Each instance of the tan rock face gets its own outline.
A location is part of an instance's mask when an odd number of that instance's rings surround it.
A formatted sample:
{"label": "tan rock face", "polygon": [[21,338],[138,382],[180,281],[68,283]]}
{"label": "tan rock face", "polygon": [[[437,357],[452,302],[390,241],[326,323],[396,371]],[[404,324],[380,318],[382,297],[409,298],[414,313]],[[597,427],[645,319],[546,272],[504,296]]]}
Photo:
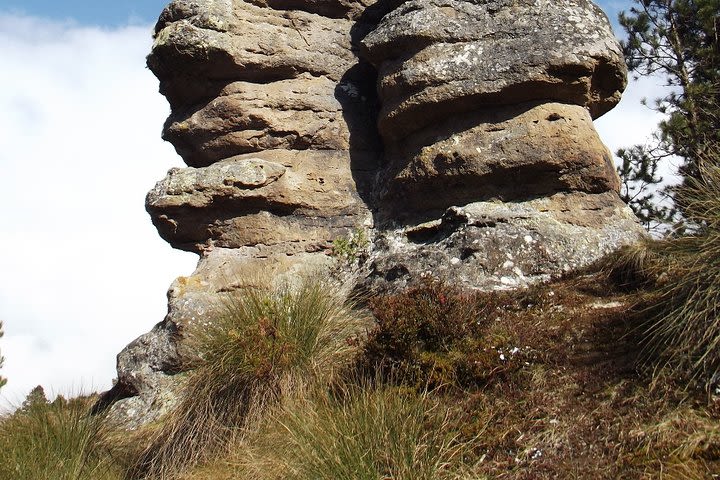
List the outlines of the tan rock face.
{"label": "tan rock face", "polygon": [[452,205],[463,205],[474,201],[494,199],[508,201],[548,196],[561,192],[575,192],[600,193],[617,190],[619,186],[611,154],[599,139],[587,110],[579,106],[556,103],[541,103],[484,109],[468,114],[454,116],[444,122],[411,134],[386,154],[390,164],[381,178],[386,190],[377,193],[384,199],[380,209],[383,214],[398,220],[423,216],[436,218]]}
{"label": "tan rock face", "polygon": [[[253,154],[238,155],[203,168],[174,169],[147,195],[147,207],[161,236],[177,248],[198,252],[209,246],[229,248],[260,245],[264,254],[273,249],[283,255],[306,251],[326,250],[339,231],[351,231],[359,225],[371,225],[373,219],[358,192],[369,188],[374,157],[360,154],[351,159],[348,152],[329,150],[269,150]],[[353,160],[360,163],[364,160],[369,164],[368,171],[358,164],[352,171]]]}
{"label": "tan rock face", "polygon": [[[161,15],[148,64],[161,81],[161,91],[167,96],[172,108],[163,135],[193,169],[174,170],[148,194],[147,208],[162,236],[176,247],[197,252],[214,246],[233,247],[256,245],[286,253],[326,250],[333,240],[373,221],[363,197],[369,195],[370,178],[377,169],[381,147],[375,124],[376,109],[372,68],[358,59],[351,45],[355,22],[346,17],[361,5],[338,2],[307,3],[307,12],[279,2],[255,4],[237,0],[209,2],[206,6],[181,0],[172,2]],[[316,13],[331,12],[333,19]]]}
{"label": "tan rock face", "polygon": [[382,215],[401,220],[409,215],[408,202],[419,211],[431,209],[435,215],[449,206],[489,199],[519,200],[562,192],[602,193],[619,187],[611,158],[595,132],[590,119],[604,113],[618,102],[625,85],[626,71],[622,55],[604,13],[587,0],[538,0],[470,2],[455,0],[414,0],[405,2],[383,17],[378,26],[362,40],[362,54],[379,69],[378,90],[382,106],[377,123],[386,147],[388,166],[382,176],[378,196]]}
{"label": "tan rock face", "polygon": [[[227,294],[256,276],[275,282],[319,271],[325,278],[334,261],[329,255],[333,240],[361,231],[370,240],[366,257],[347,277],[347,289],[360,284],[369,291],[398,290],[429,274],[471,288],[491,290],[525,286],[586,265],[643,235],[640,226],[616,193],[618,182],[610,155],[593,128],[591,120],[615,106],[625,85],[624,61],[605,15],[588,0],[490,0],[479,2],[456,0],[245,0],[173,0],[161,14],[148,62],[172,108],[162,136],[173,144],[189,168],[172,169],[147,196],[146,207],[161,236],[174,247],[201,254],[196,272],[175,282],[168,293],[168,316],[151,331],[130,344],[118,357],[118,382],[98,405],[111,407],[118,421],[132,427],[150,421],[173,405],[174,378],[189,357],[183,334],[190,325],[212,321]],[[327,288],[341,288],[341,280]]]}
{"label": "tan rock face", "polygon": [[384,17],[378,26],[363,40],[364,54],[379,70],[379,91],[383,107],[378,121],[384,138],[396,139],[454,113],[474,110],[491,105],[508,105],[537,100],[552,100],[586,106],[595,118],[617,104],[625,84],[625,67],[621,52],[603,12],[588,0],[492,0],[479,3],[456,0],[413,0],[404,3]]}

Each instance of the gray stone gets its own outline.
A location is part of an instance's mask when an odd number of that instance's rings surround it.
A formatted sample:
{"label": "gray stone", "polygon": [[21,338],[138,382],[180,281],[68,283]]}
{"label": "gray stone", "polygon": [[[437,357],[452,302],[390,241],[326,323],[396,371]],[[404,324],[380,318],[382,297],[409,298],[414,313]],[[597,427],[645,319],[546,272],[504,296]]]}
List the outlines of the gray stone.
{"label": "gray stone", "polygon": [[440,219],[413,226],[385,230],[377,236],[367,267],[369,274],[361,284],[363,289],[371,292],[400,291],[425,277],[439,278],[459,286],[486,291],[522,288],[589,265],[622,246],[639,240],[645,235],[633,214],[614,192],[591,194],[577,192],[518,202],[475,202],[459,207],[450,207]]}
{"label": "gray stone", "polygon": [[363,53],[379,70],[379,93],[383,105],[379,119],[380,130],[385,139],[397,140],[409,133],[459,112],[467,112],[490,105],[508,105],[537,100],[556,101],[586,106],[595,118],[612,108],[619,100],[626,83],[626,70],[620,48],[604,13],[588,0],[491,0],[478,3],[458,0],[413,0],[404,3],[384,17],[378,26],[362,40]]}

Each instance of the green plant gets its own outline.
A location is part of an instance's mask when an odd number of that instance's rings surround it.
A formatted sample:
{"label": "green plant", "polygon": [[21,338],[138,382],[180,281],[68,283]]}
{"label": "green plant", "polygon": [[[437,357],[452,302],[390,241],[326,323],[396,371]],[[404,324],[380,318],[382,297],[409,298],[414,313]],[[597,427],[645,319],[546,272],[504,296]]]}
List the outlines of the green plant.
{"label": "green plant", "polygon": [[676,200],[678,188],[659,190],[656,185],[662,180],[657,174],[658,164],[681,161],[678,172],[683,179],[702,179],[702,161],[720,139],[720,117],[717,113],[720,96],[720,55],[717,14],[720,4],[719,0],[636,0],[630,10],[620,14],[619,21],[628,36],[622,44],[628,69],[638,74],[661,76],[671,88],[664,97],[656,99],[654,109],[663,114],[664,120],[660,122],[653,142],[617,151],[623,162],[618,171],[623,181],[621,195],[650,229],[656,224],[680,222],[684,216],[682,204],[660,203],[663,197]]}
{"label": "green plant", "polygon": [[60,397],[50,404],[37,394],[15,412],[0,419],[0,478],[18,480],[117,480],[121,478],[107,452],[102,446],[103,437],[102,418],[88,414],[90,403],[82,399],[66,400]]}
{"label": "green plant", "polygon": [[678,199],[693,230],[692,235],[650,242],[626,251],[621,257],[618,270],[626,277],[649,289],[641,314],[646,318],[640,328],[645,364],[668,367],[675,373],[708,383],[715,382],[720,374],[720,151],[711,162],[709,158],[702,166],[702,180],[690,179]]}
{"label": "green plant", "polygon": [[378,371],[385,375],[389,374],[403,382],[422,388],[434,388],[447,386],[466,387],[481,385],[517,367],[517,358],[506,357],[499,349],[512,343],[512,332],[493,328],[488,314],[508,299],[500,294],[492,296],[465,292],[460,289],[435,280],[428,279],[402,293],[374,298],[369,302],[376,319],[376,326],[370,332],[359,361],[359,368],[372,375]]}
{"label": "green plant", "polygon": [[188,466],[192,466],[222,450],[235,437],[242,434],[255,416],[277,401],[288,390],[316,383],[329,382],[352,358],[357,348],[356,336],[362,333],[366,320],[327,285],[317,280],[307,280],[296,288],[282,287],[269,291],[254,287],[241,288],[236,295],[229,298],[223,315],[204,324],[197,324],[188,334],[190,344],[197,354],[179,407],[164,423],[131,471],[133,477],[142,476],[163,478]]}
{"label": "green plant", "polygon": [[248,454],[239,461],[238,471],[243,474],[242,478],[314,480],[374,480],[381,479],[408,480],[438,480],[458,477],[463,455],[470,443],[458,441],[457,436],[449,427],[450,423],[447,411],[428,396],[411,390],[371,385],[360,381],[360,385],[349,385],[331,394],[322,394],[312,400],[307,398],[293,398],[275,413],[248,446]]}
{"label": "green plant", "polygon": [[338,237],[333,241],[332,250],[333,257],[344,260],[352,264],[363,254],[369,243],[365,230],[358,228],[347,237]]}

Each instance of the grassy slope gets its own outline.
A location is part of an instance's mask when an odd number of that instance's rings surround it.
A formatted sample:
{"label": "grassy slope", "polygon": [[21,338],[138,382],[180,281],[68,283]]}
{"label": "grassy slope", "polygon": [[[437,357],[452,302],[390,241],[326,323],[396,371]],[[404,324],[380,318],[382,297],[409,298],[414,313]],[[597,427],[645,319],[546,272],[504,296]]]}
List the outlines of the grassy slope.
{"label": "grassy slope", "polygon": [[[590,273],[511,295],[485,296],[484,325],[472,346],[474,355],[448,354],[456,362],[476,362],[484,372],[461,386],[448,383],[418,398],[427,405],[425,417],[412,417],[428,431],[424,432],[409,427],[420,443],[446,442],[437,457],[452,466],[438,471],[438,478],[474,478],[533,479],[558,478],[608,479],[665,478],[688,479],[712,478],[720,469],[720,407],[706,391],[691,389],[636,369],[637,342],[632,333],[637,321],[629,311],[638,296],[618,290],[602,273]],[[197,480],[245,478],[293,478],[318,480],[299,459],[287,454],[295,438],[309,437],[336,429],[332,423],[314,421],[321,429],[313,433],[299,418],[342,417],[352,436],[375,423],[376,414],[364,423],[355,424],[338,413],[355,411],[360,394],[350,389],[350,403],[320,396],[318,401],[291,401],[267,419],[255,432],[179,478]],[[427,448],[417,449],[419,457],[394,460],[383,453],[396,447],[393,439],[381,436],[382,428],[372,433],[388,446],[372,454],[385,466],[380,472],[408,472],[414,461],[423,461]],[[393,386],[398,395],[391,390],[362,400],[376,410],[386,404],[403,415],[417,408],[417,398],[406,405],[396,399],[415,390],[413,386]],[[16,422],[6,418],[0,424],[0,439],[12,443]],[[376,477],[412,480],[412,472],[391,476],[387,473]],[[331,478],[375,478],[347,472]],[[405,425],[388,412],[387,425]],[[432,371],[432,383],[438,383],[437,371]],[[403,444],[396,448],[409,452],[414,450]],[[321,448],[331,448],[335,442],[329,442]],[[133,442],[141,446],[142,438]]]}
{"label": "grassy slope", "polygon": [[[712,473],[720,473],[720,411],[703,391],[689,390],[659,377],[636,371],[637,342],[632,333],[637,321],[629,312],[637,296],[619,291],[603,274],[594,273],[561,281],[513,296],[501,295],[491,312],[484,312],[492,318],[485,332],[488,342],[481,360],[491,373],[482,385],[460,389],[449,386],[429,394],[432,401],[448,408],[452,423],[443,425],[455,431],[460,439],[470,443],[459,478],[549,479],[556,478],[608,479],[665,478],[690,479],[713,478]],[[231,453],[227,457],[188,474],[185,478],[195,480],[233,478],[245,470],[238,466],[244,453]]]}

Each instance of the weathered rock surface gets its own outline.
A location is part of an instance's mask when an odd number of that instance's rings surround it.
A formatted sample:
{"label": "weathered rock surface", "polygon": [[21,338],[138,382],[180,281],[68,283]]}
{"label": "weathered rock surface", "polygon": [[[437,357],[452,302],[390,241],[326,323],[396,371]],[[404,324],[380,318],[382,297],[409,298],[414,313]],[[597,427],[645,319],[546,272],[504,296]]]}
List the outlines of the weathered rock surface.
{"label": "weathered rock surface", "polygon": [[351,147],[356,150],[377,151],[379,146],[375,132],[374,119],[362,118],[350,125],[345,119],[345,105],[360,99],[361,93],[352,82],[342,83],[327,77],[315,77],[307,72],[297,77],[269,83],[234,82],[222,89],[215,98],[208,102],[174,110],[165,127],[164,138],[173,143],[188,164],[194,166],[205,166],[222,159],[238,154],[274,149],[300,150],[305,149],[338,150],[348,151]]}
{"label": "weathered rock surface", "polygon": [[574,271],[587,265],[633,240],[638,240],[644,235],[637,227],[637,220],[614,192],[591,194],[577,192],[568,194],[562,193],[527,201],[515,202],[475,202],[448,209],[440,219],[413,226],[383,231],[376,239],[373,253],[368,262],[369,275],[361,282],[365,289],[375,292],[401,289],[423,277],[432,276],[472,289],[497,290],[518,288],[548,280],[558,273]]}
{"label": "weathered rock surface", "polygon": [[387,155],[389,165],[383,173],[381,182],[385,189],[376,192],[382,199],[380,210],[383,216],[402,221],[419,217],[438,217],[448,207],[480,200],[521,200],[552,195],[559,192],[575,192],[600,193],[617,190],[619,185],[611,154],[598,137],[587,110],[580,106],[557,103],[539,103],[484,109],[467,114],[454,116],[446,121],[407,136],[403,143],[388,150]]}
{"label": "weathered rock surface", "polygon": [[177,248],[198,252],[210,246],[232,248],[256,245],[265,257],[274,247],[282,255],[329,249],[333,238],[347,234],[360,225],[372,225],[372,217],[357,191],[367,190],[372,180],[374,156],[357,154],[353,160],[359,163],[366,162],[367,166],[358,165],[355,171],[351,171],[351,159],[348,152],[329,150],[269,150],[263,152],[232,157],[204,168],[173,169],[147,196],[147,207],[161,236]]}
{"label": "weathered rock surface", "polygon": [[153,420],[173,406],[190,353],[185,341],[186,329],[209,322],[222,310],[225,296],[249,281],[281,281],[338,267],[329,254],[333,241],[361,231],[369,240],[367,258],[346,276],[348,289],[355,286],[377,292],[400,289],[430,274],[469,287],[490,290],[522,287],[584,266],[642,235],[642,229],[617,194],[618,182],[610,155],[592,126],[592,120],[618,103],[626,75],[622,54],[604,14],[588,0],[412,0],[350,1],[342,0],[173,0],[160,16],[148,62],[172,108],[162,136],[172,143],[189,168],[172,169],[147,196],[146,207],[161,236],[174,247],[201,254],[196,272],[175,281],[168,295],[168,316],[150,332],[129,345],[118,357],[118,382],[97,407],[109,407],[117,421],[131,428]]}
{"label": "weathered rock surface", "polygon": [[196,269],[190,276],[177,278],[172,284],[168,292],[168,315],[150,331],[132,342],[118,354],[117,363],[118,378],[114,387],[104,395],[96,409],[110,408],[110,418],[118,424],[133,429],[155,421],[177,404],[183,380],[182,373],[194,358],[194,353],[184,342],[188,328],[201,327],[226,311],[228,305],[227,295],[237,289],[253,285],[264,285],[271,281],[275,284],[295,284],[303,276],[326,273],[333,260],[325,255],[299,253],[292,256],[276,255],[262,258],[255,247],[236,248],[213,248],[202,255]]}
{"label": "weathered rock surface", "polygon": [[377,28],[363,39],[363,53],[379,70],[379,91],[382,104],[379,120],[380,131],[386,139],[396,139],[454,113],[473,110],[490,105],[509,105],[536,100],[553,100],[586,106],[595,118],[617,104],[625,84],[625,67],[621,52],[604,13],[588,0],[491,0],[477,3],[458,0],[412,0],[402,4],[383,18]]}

